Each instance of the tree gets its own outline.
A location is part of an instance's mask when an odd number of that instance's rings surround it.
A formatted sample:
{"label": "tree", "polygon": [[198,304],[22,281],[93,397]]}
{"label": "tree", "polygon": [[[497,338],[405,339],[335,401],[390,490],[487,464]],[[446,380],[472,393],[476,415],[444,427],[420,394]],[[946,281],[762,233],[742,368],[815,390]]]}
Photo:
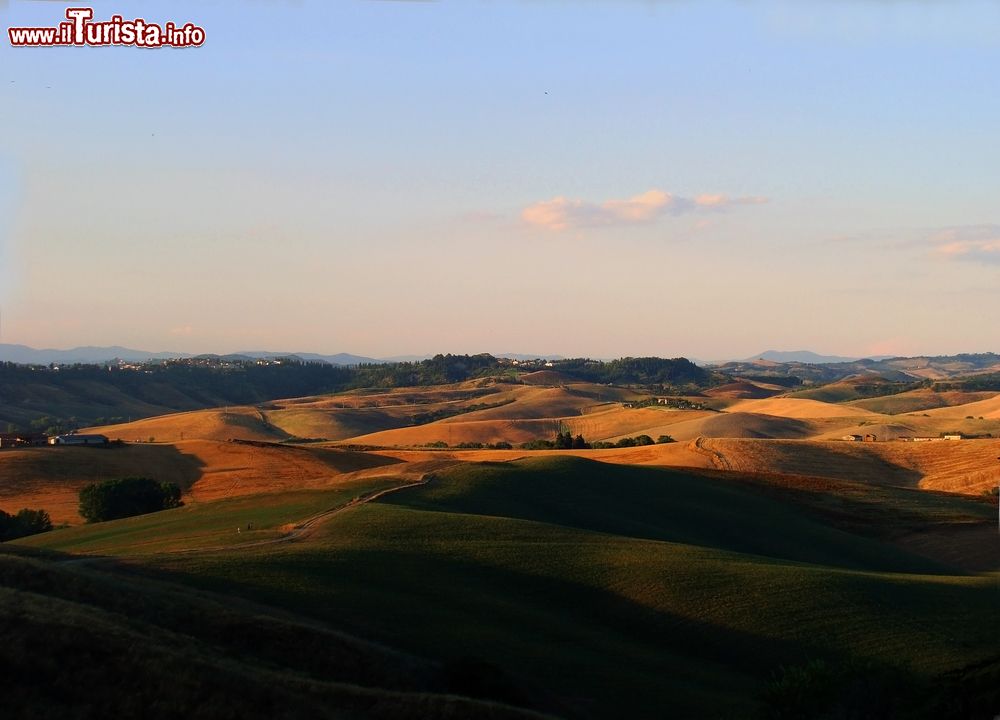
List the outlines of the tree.
{"label": "tree", "polygon": [[557,433],[554,445],[555,449],[572,449],[573,445],[573,439],[570,432],[566,431],[565,433],[561,432]]}
{"label": "tree", "polygon": [[676,442],[672,436],[668,435],[660,435],[655,442],[658,444],[663,444]]}
{"label": "tree", "polygon": [[25,508],[19,511],[15,516],[0,510],[0,541],[10,540],[52,530],[51,519],[46,511]]}
{"label": "tree", "polygon": [[589,449],[590,445],[586,442],[582,434],[578,434],[572,441],[572,449]]}
{"label": "tree", "polygon": [[79,513],[89,522],[98,522],[144,514],[180,506],[180,488],[174,483],[160,482],[147,478],[131,477],[127,478],[107,480],[84,487],[79,494]]}

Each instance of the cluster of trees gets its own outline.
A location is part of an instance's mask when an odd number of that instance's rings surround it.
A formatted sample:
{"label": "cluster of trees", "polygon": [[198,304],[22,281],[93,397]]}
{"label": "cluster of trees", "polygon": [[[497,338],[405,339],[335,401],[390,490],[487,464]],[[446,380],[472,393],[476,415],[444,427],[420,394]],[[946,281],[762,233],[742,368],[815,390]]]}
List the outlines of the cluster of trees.
{"label": "cluster of trees", "polygon": [[587,442],[581,433],[574,437],[569,431],[563,432],[559,431],[554,440],[538,439],[523,443],[519,447],[526,450],[561,449],[600,449],[633,447],[676,442],[670,435],[660,435],[658,439],[654,441],[649,435],[642,435],[623,438],[613,443],[603,441]]}
{"label": "cluster of trees", "polygon": [[656,444],[663,444],[676,442],[670,435],[661,435],[654,441],[649,435],[643,434],[638,436],[622,438],[613,443],[609,442],[596,442],[591,445],[596,449],[615,448],[622,448],[644,446]]}
{"label": "cluster of trees", "polygon": [[25,508],[12,515],[0,510],[0,541],[5,541],[49,531],[53,525],[47,511]]}
{"label": "cluster of trees", "polygon": [[991,391],[1000,391],[1000,373],[983,373],[985,374],[958,379],[951,381],[937,381],[932,384],[933,390],[937,392],[948,391],[980,392]]}
{"label": "cluster of trees", "polygon": [[[505,441],[501,441],[494,443],[470,442],[462,442],[455,445],[455,449],[489,449],[508,450],[513,449],[513,445]],[[451,447],[447,442],[441,441],[434,441],[425,445],[424,447],[433,448],[447,448]]]}
{"label": "cluster of trees", "polygon": [[559,431],[556,435],[554,440],[538,439],[523,443],[518,447],[528,450],[559,449],[591,449],[591,444],[587,442],[580,433],[574,438],[569,431],[563,432]]}
{"label": "cluster of trees", "polygon": [[610,361],[595,361],[587,359],[570,359],[554,361],[552,369],[572,376],[583,381],[608,384],[674,387],[704,387],[712,382],[711,374],[685,358],[668,359],[653,357],[633,358],[629,357]]}
{"label": "cluster of trees", "polygon": [[126,478],[107,480],[87,485],[79,492],[79,513],[88,522],[98,522],[144,514],[181,506],[180,489],[175,483],[159,482],[148,478],[130,477]]}
{"label": "cluster of trees", "polygon": [[686,398],[677,396],[671,397],[660,397],[653,396],[629,403],[632,408],[657,407],[664,407],[674,409],[699,410],[711,410],[702,403],[690,400]]}

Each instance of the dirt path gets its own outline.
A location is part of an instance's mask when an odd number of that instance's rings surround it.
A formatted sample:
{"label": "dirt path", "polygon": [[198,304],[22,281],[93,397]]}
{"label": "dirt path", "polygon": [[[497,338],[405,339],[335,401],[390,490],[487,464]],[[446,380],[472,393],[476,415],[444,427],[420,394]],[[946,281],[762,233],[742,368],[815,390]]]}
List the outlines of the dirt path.
{"label": "dirt path", "polygon": [[688,447],[695,451],[708,456],[717,469],[729,471],[733,470],[733,467],[729,460],[720,452],[705,445],[706,438],[699,436]]}
{"label": "dirt path", "polygon": [[410,483],[370,492],[356,497],[346,503],[313,515],[295,525],[285,534],[279,537],[233,545],[186,549],[169,551],[169,554],[191,554],[238,550],[300,540],[307,538],[324,522],[337,515],[350,509],[379,499],[389,494],[412,488],[426,485],[433,479],[433,475],[429,473],[422,476],[420,480]]}
{"label": "dirt path", "polygon": [[[304,539],[308,537],[323,523],[333,517],[352,508],[374,501],[393,493],[412,488],[427,485],[435,476],[431,473],[425,473],[418,481],[374,491],[360,495],[340,505],[310,516],[291,527],[287,533],[278,537],[239,544],[163,551],[162,555],[183,555],[206,554],[230,551],[240,551],[244,549],[272,545]],[[120,561],[125,558],[100,556],[73,556],[62,560],[62,564],[86,565]]]}

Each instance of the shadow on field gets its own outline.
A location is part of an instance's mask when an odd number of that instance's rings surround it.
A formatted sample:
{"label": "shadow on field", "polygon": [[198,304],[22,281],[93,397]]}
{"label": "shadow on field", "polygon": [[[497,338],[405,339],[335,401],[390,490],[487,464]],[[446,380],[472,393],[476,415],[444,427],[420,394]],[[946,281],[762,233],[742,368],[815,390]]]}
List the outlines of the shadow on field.
{"label": "shadow on field", "polygon": [[152,477],[158,481],[175,482],[184,492],[201,477],[204,463],[196,456],[181,452],[174,445],[141,443],[113,443],[108,447],[47,446],[4,452],[3,458],[5,493],[12,495],[18,492],[29,492],[69,483],[75,485],[122,477]]}
{"label": "shadow on field", "polygon": [[325,625],[227,595],[210,593],[168,580],[170,574],[135,568],[101,557],[82,558],[0,544],[0,674],[5,710],[12,717],[54,718],[59,717],[96,718],[100,717],[289,719],[298,718],[439,718],[480,717],[494,720],[541,717],[513,707],[495,706],[455,695],[468,687],[527,697],[497,669],[487,665],[450,668],[333,630]]}

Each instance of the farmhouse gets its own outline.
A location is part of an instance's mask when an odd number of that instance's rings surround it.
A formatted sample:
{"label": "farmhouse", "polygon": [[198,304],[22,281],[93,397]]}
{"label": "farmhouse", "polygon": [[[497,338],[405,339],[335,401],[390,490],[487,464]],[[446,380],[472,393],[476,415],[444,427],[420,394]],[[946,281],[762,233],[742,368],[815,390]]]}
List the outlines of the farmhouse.
{"label": "farmhouse", "polygon": [[105,435],[87,434],[69,434],[50,437],[47,442],[51,445],[74,445],[97,446],[106,446],[110,443],[108,439]]}
{"label": "farmhouse", "polygon": [[857,434],[852,434],[841,437],[845,441],[858,442],[862,441],[863,437]]}

